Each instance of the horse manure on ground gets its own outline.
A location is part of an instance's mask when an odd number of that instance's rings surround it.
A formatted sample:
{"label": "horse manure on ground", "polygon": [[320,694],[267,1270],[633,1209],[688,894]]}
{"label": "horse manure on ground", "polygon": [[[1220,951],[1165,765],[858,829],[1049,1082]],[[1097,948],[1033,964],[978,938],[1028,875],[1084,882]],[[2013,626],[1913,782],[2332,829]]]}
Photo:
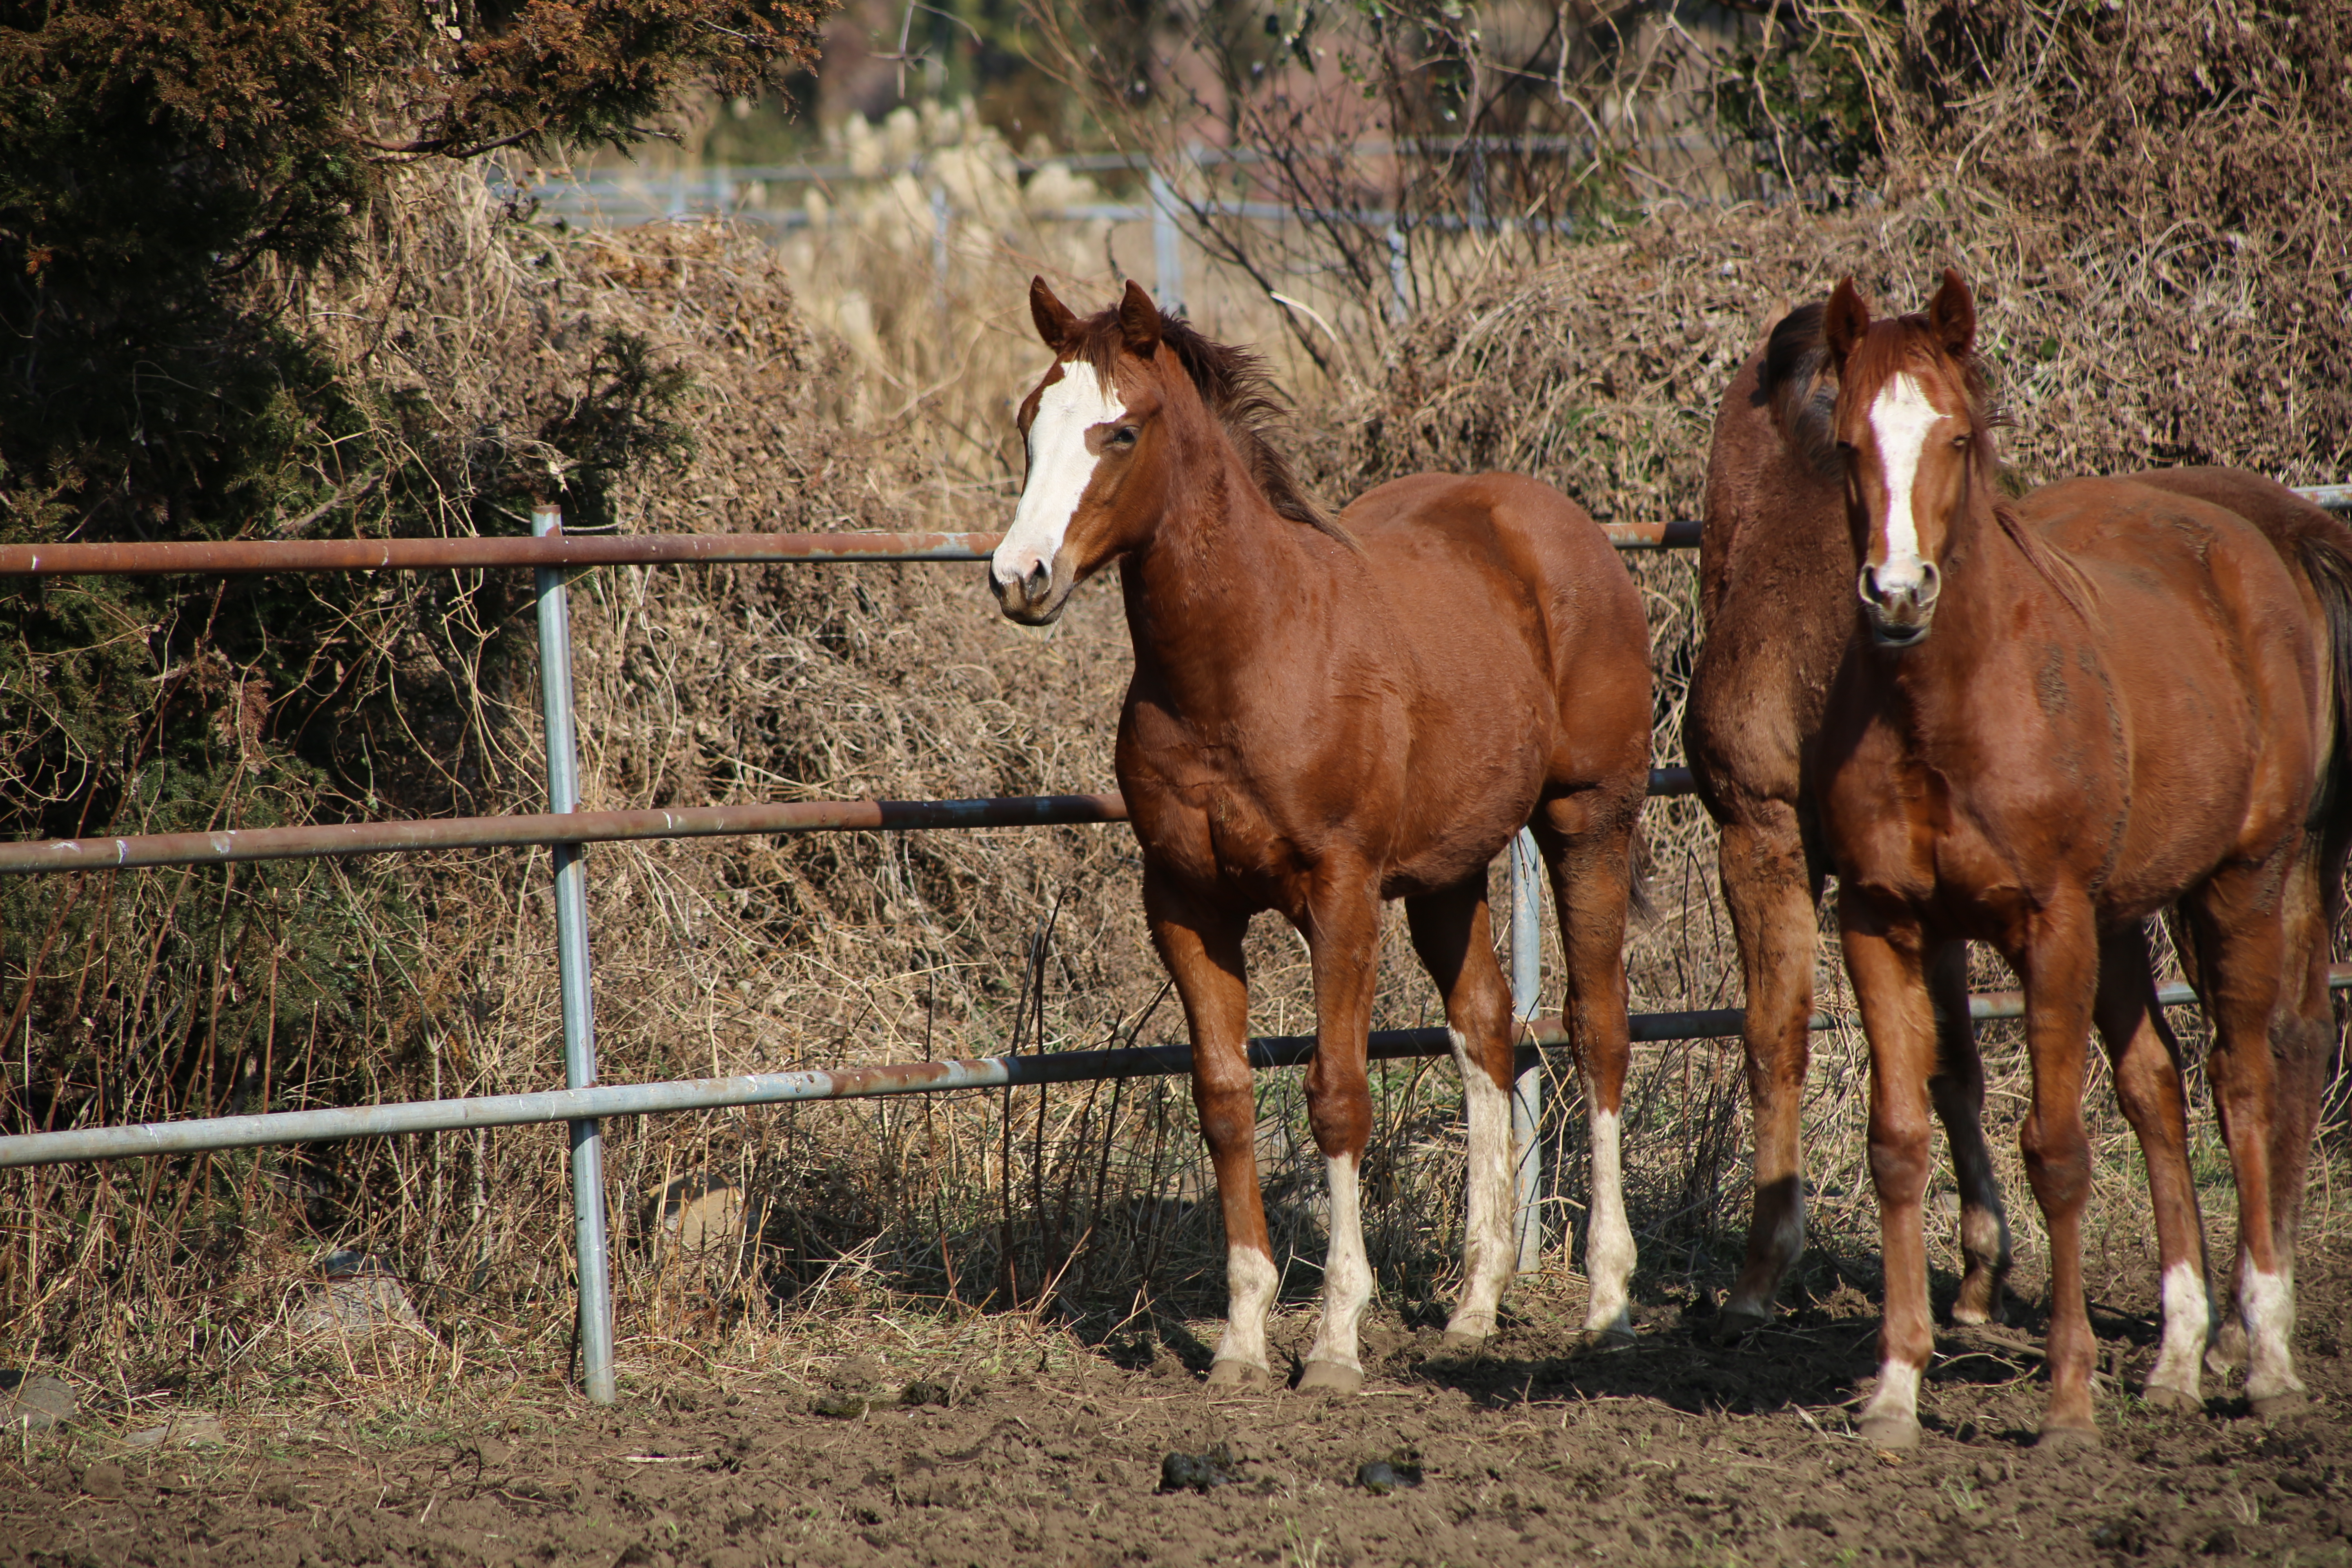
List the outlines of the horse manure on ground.
{"label": "horse manure on ground", "polygon": [[1236,1458],[1226,1446],[1220,1444],[1200,1454],[1171,1453],[1162,1458],[1160,1493],[1170,1493],[1185,1490],[1205,1493],[1214,1488],[1239,1483],[1244,1461]]}
{"label": "horse manure on ground", "polygon": [[811,1402],[811,1410],[814,1415],[839,1419],[856,1419],[867,1415],[868,1402],[863,1395],[835,1393],[817,1396]]}
{"label": "horse manure on ground", "polygon": [[1423,1473],[1420,1466],[1401,1456],[1392,1456],[1388,1458],[1369,1461],[1360,1466],[1354,1479],[1358,1486],[1376,1496],[1387,1496],[1398,1489],[1418,1488],[1423,1482]]}

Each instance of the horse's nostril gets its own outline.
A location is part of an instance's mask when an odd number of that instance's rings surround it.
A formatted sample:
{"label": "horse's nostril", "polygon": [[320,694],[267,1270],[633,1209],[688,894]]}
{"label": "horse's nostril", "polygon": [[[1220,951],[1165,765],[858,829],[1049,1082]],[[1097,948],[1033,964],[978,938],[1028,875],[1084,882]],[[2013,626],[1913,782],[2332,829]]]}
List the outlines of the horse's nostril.
{"label": "horse's nostril", "polygon": [[1051,569],[1045,563],[1040,562],[1034,565],[1024,580],[1024,587],[1028,596],[1034,599],[1043,596],[1050,585],[1051,578]]}

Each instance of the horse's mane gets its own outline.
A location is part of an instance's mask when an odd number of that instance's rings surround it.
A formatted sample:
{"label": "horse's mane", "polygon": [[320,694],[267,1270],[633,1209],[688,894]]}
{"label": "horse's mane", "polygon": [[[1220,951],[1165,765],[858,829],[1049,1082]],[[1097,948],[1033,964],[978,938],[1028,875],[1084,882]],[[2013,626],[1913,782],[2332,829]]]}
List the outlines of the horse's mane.
{"label": "horse's mane", "polygon": [[[1277,514],[1318,530],[1354,550],[1358,542],[1297,475],[1275,441],[1286,432],[1286,405],[1258,353],[1245,347],[1219,343],[1204,336],[1181,317],[1160,312],[1160,341],[1170,348],[1239,453],[1252,479]],[[1124,342],[1117,308],[1082,321],[1076,351],[1108,383]]]}
{"label": "horse's mane", "polygon": [[1830,478],[1838,472],[1833,418],[1836,387],[1831,356],[1821,330],[1825,305],[1818,300],[1793,310],[1776,325],[1769,337],[1759,381],[1759,393],[1770,405],[1784,443],[1800,455],[1819,474]]}
{"label": "horse's mane", "polygon": [[[1926,369],[1939,358],[1957,368],[1970,413],[1979,479],[1989,487],[1998,524],[2046,582],[2086,621],[2094,616],[2098,595],[2093,583],[2074,560],[2042,539],[2001,496],[1995,429],[2011,422],[2006,411],[1992,401],[1987,367],[1973,351],[1954,355],[1937,343],[1928,317],[1917,312],[1874,324],[1856,344],[1847,371],[1864,383],[1878,383],[1906,368]],[[1839,472],[1834,419],[1838,372],[1822,332],[1825,304],[1816,300],[1792,310],[1769,335],[1759,383],[1759,394],[1769,403],[1784,441],[1818,472],[1829,477]]]}

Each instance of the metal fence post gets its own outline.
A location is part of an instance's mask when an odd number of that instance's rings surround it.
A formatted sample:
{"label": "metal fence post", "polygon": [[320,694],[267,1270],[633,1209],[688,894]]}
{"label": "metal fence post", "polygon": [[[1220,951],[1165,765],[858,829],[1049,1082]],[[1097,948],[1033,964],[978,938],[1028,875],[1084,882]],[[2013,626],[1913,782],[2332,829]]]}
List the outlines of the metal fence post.
{"label": "metal fence post", "polygon": [[[1517,1078],[1513,1095],[1513,1133],[1518,1273],[1529,1273],[1541,1268],[1543,1230],[1540,1198],[1544,1161],[1538,1137],[1541,1116],[1541,1068],[1540,1061]],[[1541,965],[1540,884],[1537,853],[1532,833],[1524,828],[1513,838],[1510,854],[1512,996],[1515,1019],[1524,1022],[1536,1018],[1539,1003]]]}
{"label": "metal fence post", "polygon": [[[613,1329],[600,1123],[593,1119],[569,1122],[575,1209],[575,1257],[583,1382],[592,1403],[612,1404],[617,1395],[613,1359]],[[594,1084],[596,1075],[583,847],[560,844],[552,847],[566,1087],[583,1089]],[[567,596],[562,568],[541,567],[535,573],[543,711],[551,813],[570,815],[579,808]],[[534,535],[546,536],[561,532],[561,511],[552,505],[540,505],[531,511]]]}
{"label": "metal fence post", "polygon": [[1164,176],[1155,168],[1148,175],[1148,189],[1150,202],[1155,266],[1155,298],[1162,311],[1180,314],[1184,307],[1181,269],[1181,236],[1175,218],[1175,198]]}

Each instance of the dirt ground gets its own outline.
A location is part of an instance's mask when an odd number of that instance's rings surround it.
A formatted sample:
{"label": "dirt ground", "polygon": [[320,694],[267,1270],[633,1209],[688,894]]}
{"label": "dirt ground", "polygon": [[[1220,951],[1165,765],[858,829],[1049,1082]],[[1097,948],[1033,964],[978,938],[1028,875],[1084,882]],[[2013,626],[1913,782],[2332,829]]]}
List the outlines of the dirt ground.
{"label": "dirt ground", "polygon": [[[2337,1252],[2305,1259],[2299,1353],[2315,1409],[2265,1426],[2210,1377],[2202,1417],[2164,1416],[2103,1384],[2100,1450],[2035,1451],[2037,1316],[2013,1302],[2009,1328],[1946,1332],[1926,1396],[1927,1443],[1900,1458],[1875,1455],[1850,1435],[1848,1416],[1872,1365],[1874,1310],[1849,1286],[1737,1349],[1706,1342],[1707,1303],[1650,1305],[1635,1347],[1577,1355],[1568,1303],[1536,1299],[1484,1357],[1442,1356],[1435,1328],[1374,1323],[1364,1395],[1338,1404],[1286,1394],[1211,1399],[1198,1383],[1206,1351],[1187,1333],[1089,1348],[1047,1334],[1019,1370],[857,1354],[788,1373],[741,1369],[659,1381],[604,1413],[559,1397],[467,1422],[327,1424],[229,1418],[217,1447],[131,1449],[101,1422],[13,1445],[0,1466],[0,1564],[99,1568],[118,1564],[588,1563],[614,1568],[775,1564],[1450,1563],[2158,1563],[2201,1560],[2317,1565],[2352,1557],[2352,1377],[2337,1333],[2352,1287],[2352,1257]],[[2121,1300],[2094,1308],[2107,1364],[2135,1387],[2156,1347],[2151,1301]],[[1204,1492],[1160,1490],[1169,1455],[1203,1456],[1231,1479]],[[1370,1460],[1422,1472],[1422,1484],[1376,1495],[1355,1482]],[[1312,1321],[1295,1313],[1281,1327],[1301,1350]]]}

